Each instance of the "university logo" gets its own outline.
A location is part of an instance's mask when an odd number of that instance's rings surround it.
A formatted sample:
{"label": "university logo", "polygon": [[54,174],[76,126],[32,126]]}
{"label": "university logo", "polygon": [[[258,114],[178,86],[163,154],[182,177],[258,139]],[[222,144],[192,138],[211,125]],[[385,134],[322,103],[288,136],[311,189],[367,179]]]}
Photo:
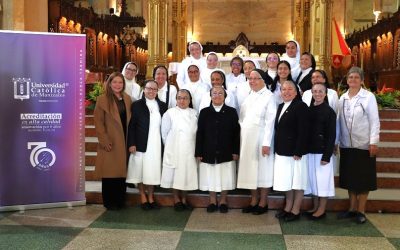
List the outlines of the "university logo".
{"label": "university logo", "polygon": [[54,151],[47,147],[46,142],[28,142],[27,148],[32,150],[30,154],[30,162],[33,167],[43,171],[48,171],[54,164],[56,160],[56,156],[54,152]]}
{"label": "university logo", "polygon": [[31,79],[29,78],[13,78],[14,90],[14,99],[20,99],[21,101],[25,99],[29,99],[30,97],[30,85]]}

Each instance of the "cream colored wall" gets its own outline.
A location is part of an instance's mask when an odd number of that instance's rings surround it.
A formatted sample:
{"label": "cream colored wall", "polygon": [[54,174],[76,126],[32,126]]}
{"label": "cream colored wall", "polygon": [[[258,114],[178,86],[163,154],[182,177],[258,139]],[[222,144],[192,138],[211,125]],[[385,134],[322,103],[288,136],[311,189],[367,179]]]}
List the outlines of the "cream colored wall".
{"label": "cream colored wall", "polygon": [[231,40],[235,39],[240,32],[244,32],[252,43],[261,44],[275,42],[283,43],[291,37],[292,27],[291,15],[292,11],[292,0],[282,0],[278,1],[272,0],[215,0],[211,1],[207,0],[188,0],[189,13],[188,20],[189,24],[188,31],[193,27],[193,40],[198,40],[203,43],[207,41],[217,43],[226,44]]}
{"label": "cream colored wall", "polygon": [[48,31],[48,7],[47,0],[38,0],[34,1],[28,0],[8,0],[3,2],[2,29],[9,30],[33,31],[46,32]]}

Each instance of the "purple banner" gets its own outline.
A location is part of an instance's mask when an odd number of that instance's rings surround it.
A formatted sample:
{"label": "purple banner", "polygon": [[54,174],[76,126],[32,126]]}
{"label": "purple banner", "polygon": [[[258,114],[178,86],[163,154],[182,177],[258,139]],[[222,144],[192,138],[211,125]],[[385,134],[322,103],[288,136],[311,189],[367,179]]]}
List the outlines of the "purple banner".
{"label": "purple banner", "polygon": [[0,140],[2,144],[0,152],[0,207],[34,204],[85,201],[85,133],[84,129],[85,69],[85,35],[73,35],[65,34],[0,31]]}

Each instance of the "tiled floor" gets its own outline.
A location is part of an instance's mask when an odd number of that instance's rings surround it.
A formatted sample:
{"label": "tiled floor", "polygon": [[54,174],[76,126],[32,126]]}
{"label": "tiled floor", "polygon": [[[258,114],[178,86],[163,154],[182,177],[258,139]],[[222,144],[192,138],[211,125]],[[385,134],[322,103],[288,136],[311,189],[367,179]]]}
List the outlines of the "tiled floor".
{"label": "tiled floor", "polygon": [[381,250],[390,249],[400,249],[400,214],[367,214],[369,221],[363,225],[358,225],[351,221],[337,221],[334,213],[330,213],[325,220],[316,222],[310,221],[303,217],[300,221],[285,223],[274,218],[275,211],[270,211],[266,214],[258,216],[242,214],[240,210],[231,210],[226,214],[215,213],[211,214],[206,213],[205,209],[196,209],[191,212],[176,212],[171,208],[164,208],[146,212],[137,207],[133,207],[118,211],[107,211],[100,205],[89,205],[80,207],[28,210],[23,213],[17,212],[0,213],[0,249],[177,249],[276,249],[377,249]]}

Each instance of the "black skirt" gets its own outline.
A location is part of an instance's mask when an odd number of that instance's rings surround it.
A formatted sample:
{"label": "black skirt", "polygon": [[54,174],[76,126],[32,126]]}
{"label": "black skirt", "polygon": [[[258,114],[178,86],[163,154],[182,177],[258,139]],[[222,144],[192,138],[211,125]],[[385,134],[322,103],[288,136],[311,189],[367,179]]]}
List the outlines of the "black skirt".
{"label": "black skirt", "polygon": [[376,157],[369,157],[369,150],[364,150],[353,148],[340,148],[340,160],[339,183],[339,187],[358,193],[372,191],[377,189],[376,161]]}

